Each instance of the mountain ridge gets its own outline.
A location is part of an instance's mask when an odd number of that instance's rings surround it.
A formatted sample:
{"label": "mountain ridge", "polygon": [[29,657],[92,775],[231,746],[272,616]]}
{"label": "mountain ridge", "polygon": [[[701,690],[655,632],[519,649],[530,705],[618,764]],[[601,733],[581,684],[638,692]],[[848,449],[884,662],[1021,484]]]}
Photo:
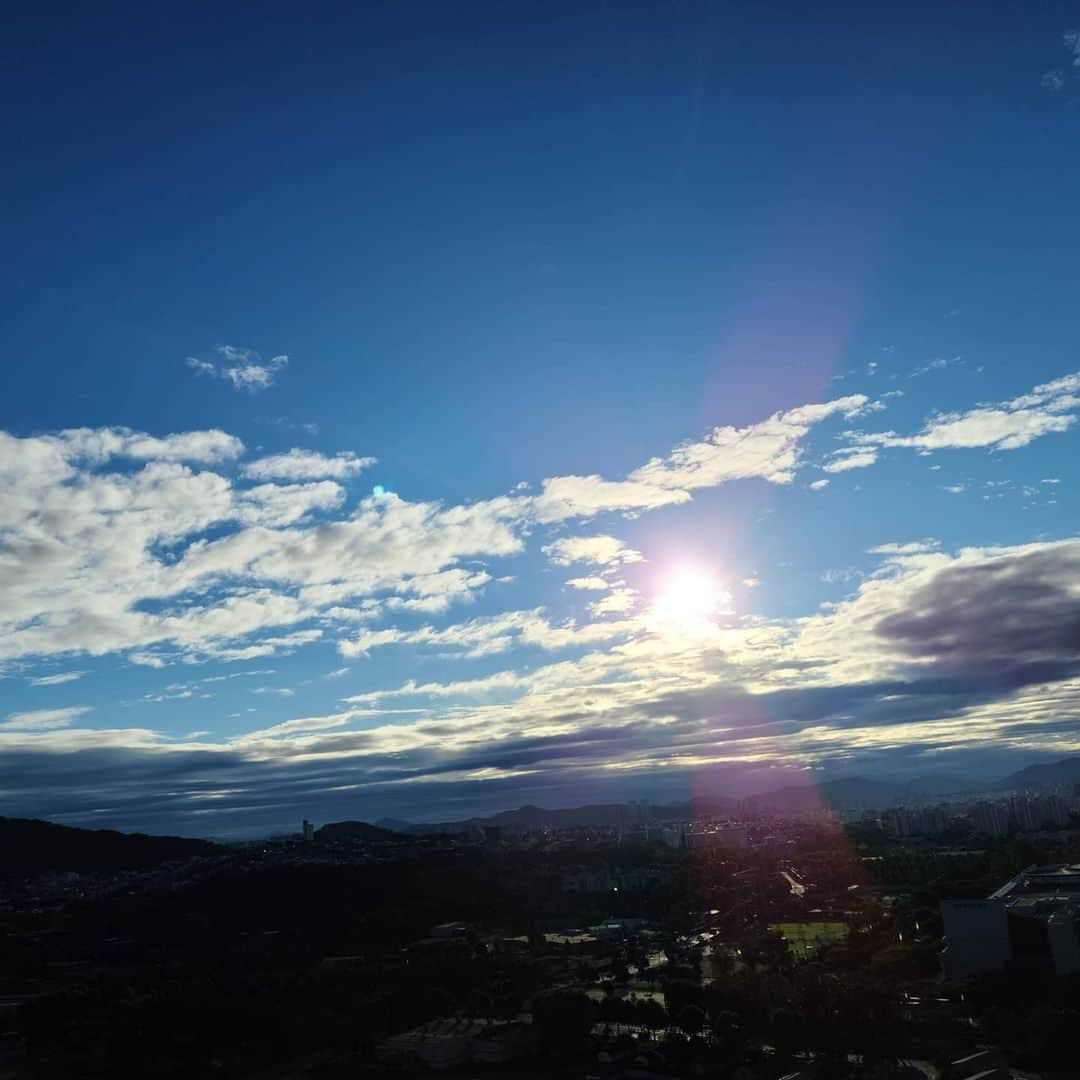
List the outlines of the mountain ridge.
{"label": "mountain ridge", "polygon": [[0,850],[5,854],[0,876],[53,872],[87,872],[147,869],[167,861],[221,853],[225,849],[210,840],[65,826],[40,819],[1,817],[0,822]]}
{"label": "mountain ridge", "polygon": [[[1080,782],[1080,755],[1057,761],[1032,765],[996,778],[969,779],[957,774],[928,774],[903,781],[890,781],[861,776],[839,777],[818,783],[794,784],[738,799],[722,796],[695,798],[684,803],[656,804],[650,807],[650,816],[693,816],[697,813],[719,815],[750,806],[757,810],[802,811],[818,808],[865,809],[903,805],[908,801],[959,796],[990,795],[1004,791]],[[436,833],[512,824],[529,827],[552,826],[632,824],[633,818],[632,803],[604,803],[547,809],[531,804],[486,815],[451,821],[424,823],[399,823],[413,833]]]}

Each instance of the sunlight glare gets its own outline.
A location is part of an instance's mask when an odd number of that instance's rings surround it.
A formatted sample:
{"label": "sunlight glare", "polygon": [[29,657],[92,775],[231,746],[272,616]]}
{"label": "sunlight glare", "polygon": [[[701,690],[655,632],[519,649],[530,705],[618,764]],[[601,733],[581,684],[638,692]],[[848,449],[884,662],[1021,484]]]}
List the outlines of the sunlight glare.
{"label": "sunlight glare", "polygon": [[702,632],[714,629],[713,617],[730,610],[731,594],[714,580],[710,574],[686,569],[670,579],[656,598],[652,606],[652,613],[659,624],[666,629],[686,633]]}

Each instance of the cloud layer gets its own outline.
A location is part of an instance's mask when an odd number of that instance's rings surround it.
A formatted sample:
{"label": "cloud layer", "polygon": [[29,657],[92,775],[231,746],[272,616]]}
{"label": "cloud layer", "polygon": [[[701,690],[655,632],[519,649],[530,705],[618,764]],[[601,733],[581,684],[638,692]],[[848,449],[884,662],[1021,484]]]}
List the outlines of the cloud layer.
{"label": "cloud layer", "polygon": [[[772,769],[872,762],[890,754],[917,769],[992,735],[999,747],[1080,748],[1066,720],[1080,711],[1080,539],[946,552],[936,540],[888,541],[872,549],[879,562],[848,597],[805,617],[780,619],[728,612],[679,626],[652,610],[634,585],[646,556],[613,534],[619,518],[686,503],[707,489],[745,480],[788,486],[810,459],[807,443],[817,426],[881,411],[862,394],[782,412],[743,428],[719,427],[612,480],[598,475],[548,477],[537,486],[457,505],[408,501],[392,494],[350,495],[348,484],[375,461],[352,452],[327,455],[299,447],[247,461],[242,441],[217,429],[154,436],[124,428],[76,429],[23,437],[0,433],[0,674],[24,674],[38,695],[81,678],[75,657],[114,655],[148,669],[281,655],[324,642],[352,663],[399,653],[457,663],[486,662],[497,670],[446,681],[411,679],[349,696],[329,715],[302,715],[238,735],[175,737],[73,704],[19,710],[0,722],[0,812],[32,812],[54,799],[59,813],[76,816],[109,807],[117,822],[171,815],[187,831],[199,831],[207,814],[281,825],[300,798],[369,800],[371,807],[404,809],[421,789],[448,805],[496,806],[506,791],[539,799],[712,777],[753,777]],[[1073,374],[996,405],[933,416],[913,434],[844,431],[839,450],[817,459],[828,473],[871,468],[882,450],[1015,449],[1074,424],[1080,377]],[[562,584],[578,614],[557,616],[541,605],[453,617],[450,610],[493,588],[531,550]],[[196,680],[171,678],[153,701],[206,694]],[[251,688],[266,698],[292,699],[294,690],[274,680]],[[77,764],[95,782],[70,780]],[[239,368],[253,357],[221,354]]]}

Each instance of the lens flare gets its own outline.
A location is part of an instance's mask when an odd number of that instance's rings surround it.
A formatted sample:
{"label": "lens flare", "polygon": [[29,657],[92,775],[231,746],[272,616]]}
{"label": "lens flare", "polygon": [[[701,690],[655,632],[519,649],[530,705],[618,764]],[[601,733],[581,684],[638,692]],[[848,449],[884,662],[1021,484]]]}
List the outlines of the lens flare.
{"label": "lens flare", "polygon": [[710,575],[701,571],[683,570],[668,581],[653,602],[652,611],[655,621],[663,627],[681,632],[700,632],[714,629],[714,617],[730,610],[731,594]]}

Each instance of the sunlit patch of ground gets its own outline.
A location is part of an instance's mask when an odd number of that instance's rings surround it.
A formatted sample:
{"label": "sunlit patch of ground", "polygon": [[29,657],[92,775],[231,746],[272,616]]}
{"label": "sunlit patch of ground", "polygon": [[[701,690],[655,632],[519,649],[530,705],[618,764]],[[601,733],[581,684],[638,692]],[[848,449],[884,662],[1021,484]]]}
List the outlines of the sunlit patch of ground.
{"label": "sunlit patch of ground", "polygon": [[824,947],[844,940],[848,933],[848,928],[843,922],[793,922],[770,924],[769,929],[782,935],[787,943],[790,951],[796,958],[803,959],[814,955]]}

